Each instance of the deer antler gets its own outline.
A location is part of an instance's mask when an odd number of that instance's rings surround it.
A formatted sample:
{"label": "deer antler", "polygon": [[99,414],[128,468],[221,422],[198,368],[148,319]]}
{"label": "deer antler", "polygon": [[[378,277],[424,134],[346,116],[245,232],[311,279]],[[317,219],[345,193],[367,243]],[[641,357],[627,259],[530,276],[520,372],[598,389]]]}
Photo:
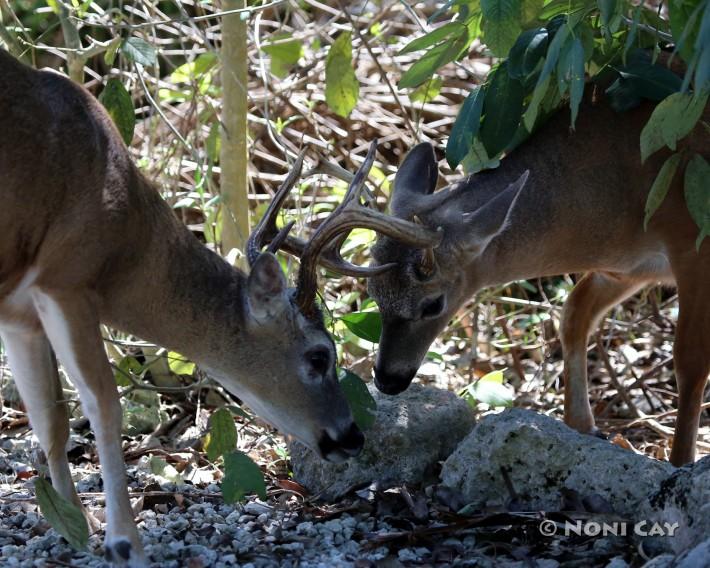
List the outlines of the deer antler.
{"label": "deer antler", "polygon": [[288,240],[288,234],[295,222],[289,223],[279,231],[276,226],[276,218],[287,196],[300,177],[305,153],[304,149],[299,155],[293,167],[284,181],[277,191],[263,216],[250,235],[247,242],[246,249],[248,262],[251,267],[258,257],[264,245],[270,243],[268,250],[274,253]]}
{"label": "deer antler", "polygon": [[319,264],[328,269],[344,275],[359,277],[369,277],[381,274],[393,268],[394,264],[375,266],[358,266],[343,260],[340,249],[350,231],[356,228],[368,228],[412,247],[430,249],[438,245],[442,237],[440,231],[434,231],[414,222],[390,216],[362,205],[360,201],[367,191],[365,181],[374,161],[377,143],[373,141],[364,162],[355,174],[342,202],[317,229],[309,241],[288,235],[294,222],[285,225],[280,231],[276,226],[276,218],[288,194],[300,176],[305,152],[301,153],[289,174],[277,191],[262,218],[252,232],[247,243],[247,256],[250,266],[255,262],[264,246],[269,242],[268,251],[275,252],[280,249],[301,259],[296,300],[303,313],[311,313],[314,305],[317,282],[317,268]]}
{"label": "deer antler", "polygon": [[[339,249],[347,235],[353,228],[367,228],[405,244],[417,248],[430,248],[438,245],[442,237],[441,232],[432,230],[409,221],[387,215],[361,205],[360,200],[365,189],[365,181],[374,161],[377,143],[373,141],[364,162],[356,173],[341,204],[334,211],[319,227],[300,252],[301,262],[296,300],[303,313],[307,314],[313,311],[317,281],[317,265],[327,252],[330,259],[338,261],[336,270],[347,264],[340,255]],[[361,276],[371,276],[391,269],[391,264],[377,267],[356,267]]]}
{"label": "deer antler", "polygon": [[[255,262],[263,247],[268,243],[268,251],[274,253],[281,250],[300,258],[306,249],[307,241],[288,235],[295,222],[289,223],[280,230],[277,229],[276,220],[286,198],[300,176],[302,168],[305,150],[298,157],[291,171],[277,191],[262,218],[252,232],[247,242],[247,256],[250,267]],[[342,235],[323,251],[319,258],[319,264],[328,269],[343,275],[358,277],[365,277],[380,274],[390,269],[392,265],[385,265],[374,267],[366,267],[358,266],[344,260],[340,253],[340,248],[348,235]]]}

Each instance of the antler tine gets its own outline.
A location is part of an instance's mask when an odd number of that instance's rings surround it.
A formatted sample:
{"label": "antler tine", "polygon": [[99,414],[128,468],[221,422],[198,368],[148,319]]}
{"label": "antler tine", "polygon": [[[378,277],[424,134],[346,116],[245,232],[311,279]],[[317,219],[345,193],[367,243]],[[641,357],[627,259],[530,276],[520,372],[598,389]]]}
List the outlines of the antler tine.
{"label": "antler tine", "polygon": [[[376,266],[359,266],[351,263],[342,258],[340,251],[340,246],[347,236],[341,236],[338,241],[334,242],[323,250],[318,259],[318,264],[331,271],[346,276],[361,278],[365,278],[380,275],[396,267],[396,263],[392,263]],[[288,236],[279,249],[299,258],[302,257],[307,245],[306,241],[296,237]]]}
{"label": "antler tine", "polygon": [[274,254],[283,246],[284,242],[288,239],[289,233],[295,224],[295,221],[291,221],[281,229],[278,233],[269,244],[267,248],[267,251]]}
{"label": "antler tine", "polygon": [[288,235],[288,230],[286,230],[282,237],[276,226],[276,220],[279,212],[287,196],[300,177],[306,149],[302,150],[288,175],[277,191],[262,218],[249,236],[246,248],[248,261],[251,267],[261,252],[262,247],[272,238],[280,239],[278,244],[282,244]]}
{"label": "antler tine", "polygon": [[[365,160],[356,173],[343,201],[335,210],[318,228],[309,242],[305,244],[301,254],[301,264],[296,301],[303,312],[309,314],[313,309],[317,284],[317,267],[320,255],[341,235],[347,235],[352,229],[360,227],[370,229],[408,245],[417,248],[435,247],[440,243],[442,236],[441,231],[434,231],[423,226],[361,206],[359,202],[368,173],[374,161],[376,143],[372,143]],[[351,265],[361,275],[369,276],[389,270],[392,266],[382,267],[355,267]],[[329,259],[344,270],[350,271],[340,256],[339,251],[334,253],[330,250]]]}
{"label": "antler tine", "polygon": [[365,183],[374,162],[378,143],[375,138],[371,143],[364,161],[355,174],[352,180],[341,204],[334,212],[334,214],[340,209],[347,207],[353,201],[359,201],[363,191],[366,189]]}

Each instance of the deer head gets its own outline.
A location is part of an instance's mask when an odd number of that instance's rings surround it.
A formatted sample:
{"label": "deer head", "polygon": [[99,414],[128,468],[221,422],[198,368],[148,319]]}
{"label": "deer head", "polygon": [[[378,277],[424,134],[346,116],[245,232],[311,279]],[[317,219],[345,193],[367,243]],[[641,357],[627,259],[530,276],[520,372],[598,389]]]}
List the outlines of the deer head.
{"label": "deer head", "polygon": [[[246,371],[234,390],[257,413],[279,429],[292,435],[330,461],[341,461],[359,453],[365,438],[354,422],[346,400],[339,386],[336,368],[337,356],[333,341],[325,328],[322,315],[315,301],[316,285],[290,288],[275,254],[287,239],[293,222],[276,231],[276,217],[288,193],[300,176],[303,160],[302,154],[287,178],[277,192],[260,222],[254,229],[247,242],[247,256],[251,269],[245,284],[245,343],[248,347],[248,357],[236,353]],[[302,243],[305,250],[313,251],[313,243]],[[229,383],[229,377],[221,374],[222,382]],[[320,252],[314,251],[311,256],[317,261]],[[300,280],[304,279],[302,267]]]}
{"label": "deer head", "polygon": [[[377,142],[373,141],[365,160],[356,173],[342,202],[336,209],[319,227],[308,243],[288,235],[289,226],[277,232],[275,221],[276,214],[285,195],[277,195],[259,227],[255,231],[257,238],[265,240],[273,239],[271,247],[276,245],[301,259],[301,266],[295,300],[303,314],[311,314],[315,309],[315,292],[317,285],[317,269],[318,263],[343,275],[389,280],[391,274],[397,273],[402,266],[403,259],[394,254],[390,256],[388,261],[371,266],[356,266],[345,261],[340,254],[340,248],[350,231],[355,228],[367,228],[379,233],[383,242],[396,243],[395,248],[408,254],[412,251],[431,251],[441,243],[442,233],[435,228],[429,228],[404,216],[389,216],[371,208],[372,200],[367,199],[368,195],[365,182],[375,156]],[[250,254],[258,248],[250,247]],[[362,204],[363,197],[367,203]]]}
{"label": "deer head", "polygon": [[468,269],[484,251],[491,246],[508,225],[509,215],[528,176],[526,172],[482,207],[471,212],[460,211],[456,198],[458,188],[454,186],[435,193],[438,173],[432,145],[422,142],[408,153],[395,178],[391,209],[394,218],[422,223],[432,230],[436,228],[443,237],[437,246],[419,248],[404,240],[381,236],[372,251],[376,266],[394,266],[385,272],[371,276],[367,289],[378,305],[384,321],[375,368],[375,381],[378,389],[387,394],[396,394],[406,389],[414,377],[431,343],[444,330],[451,318],[484,282],[484,275],[477,276]]}

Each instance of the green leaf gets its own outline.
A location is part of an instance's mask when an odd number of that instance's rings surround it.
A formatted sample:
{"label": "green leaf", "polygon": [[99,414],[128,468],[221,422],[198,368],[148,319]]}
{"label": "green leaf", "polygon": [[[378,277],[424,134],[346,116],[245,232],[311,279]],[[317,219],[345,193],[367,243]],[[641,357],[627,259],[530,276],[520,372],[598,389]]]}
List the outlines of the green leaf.
{"label": "green leaf", "polygon": [[212,163],[218,163],[221,149],[221,140],[220,125],[219,121],[215,121],[210,128],[208,136],[205,142],[205,149],[208,157]]}
{"label": "green leaf", "polygon": [[497,158],[490,158],[487,153],[485,148],[479,139],[475,138],[470,150],[461,163],[466,174],[472,174],[487,169],[492,169],[497,168],[500,164],[500,160]]}
{"label": "green leaf", "polygon": [[361,339],[375,343],[379,342],[382,326],[381,316],[379,312],[373,311],[355,312],[345,315],[340,318],[351,332]]}
{"label": "green leaf", "polygon": [[411,101],[424,104],[429,102],[438,96],[444,81],[439,77],[434,77],[429,81],[424,83],[409,94],[409,97]]}
{"label": "green leaf", "polygon": [[184,480],[182,476],[175,468],[162,458],[156,456],[152,456],[149,461],[150,470],[153,474],[161,477],[168,481],[178,484],[184,483]]}
{"label": "green leaf", "polygon": [[684,190],[687,207],[694,221],[700,230],[696,243],[696,249],[699,251],[703,239],[710,234],[710,190],[708,190],[708,180],[710,180],[710,166],[704,158],[700,154],[695,154],[691,159],[686,168],[684,182]]}
{"label": "green leaf", "polygon": [[466,31],[464,25],[458,21],[454,21],[446,24],[436,29],[421,37],[415,39],[405,46],[399,53],[401,55],[425,49],[440,43],[450,36],[455,35],[457,36]]}
{"label": "green leaf", "polygon": [[330,47],[326,60],[326,101],[329,107],[337,114],[343,117],[347,117],[357,104],[359,93],[359,84],[353,68],[352,59],[352,49],[351,34],[347,32],[340,35]]}
{"label": "green leaf", "polygon": [[483,16],[482,24],[483,38],[484,43],[490,48],[494,55],[501,57],[505,56],[515,43],[521,29],[520,21],[521,17],[521,0],[481,0],[481,9]]}
{"label": "green leaf", "polygon": [[144,66],[150,66],[157,65],[157,50],[150,44],[141,38],[135,37],[128,37],[123,43],[121,47],[121,51],[129,60]]}
{"label": "green leaf", "polygon": [[565,88],[569,85],[570,93],[571,124],[574,129],[580,104],[583,96],[584,88],[585,64],[585,57],[584,48],[580,37],[575,37],[570,41],[566,42],[559,59],[557,71],[558,87],[561,93],[565,93]]}
{"label": "green leaf", "polygon": [[117,385],[127,387],[133,385],[129,377],[132,376],[140,376],[143,372],[143,365],[135,358],[131,356],[124,356],[118,364],[114,374]]}
{"label": "green leaf", "polygon": [[627,34],[626,40],[622,52],[622,61],[626,64],[626,55],[629,50],[632,46],[636,38],[638,27],[639,21],[642,11],[642,5],[638,5],[634,10],[634,14],[632,22]]}
{"label": "green leaf", "polygon": [[398,83],[399,88],[413,88],[418,86],[426,81],[441,67],[459,58],[465,51],[469,44],[468,28],[462,27],[459,34],[452,39],[434,47],[421,57],[403,74]]}
{"label": "green leaf", "polygon": [[345,369],[340,369],[340,385],[347,400],[351,410],[355,422],[360,429],[364,431],[372,427],[375,421],[377,405],[374,399],[370,393],[365,382],[357,375]]}
{"label": "green leaf", "polygon": [[116,36],[110,43],[104,54],[104,62],[109,66],[113,66],[117,52],[123,42],[120,36]]}
{"label": "green leaf", "polygon": [[211,70],[216,64],[218,60],[217,55],[211,52],[207,52],[199,55],[195,60],[183,64],[176,68],[170,75],[170,81],[175,84],[184,83],[190,83]]}
{"label": "green leaf", "polygon": [[263,51],[269,55],[271,59],[271,71],[276,77],[283,78],[287,76],[292,66],[296,64],[303,55],[303,44],[301,40],[295,39],[287,39],[292,37],[291,34],[277,34],[271,38],[273,43],[262,47]]}
{"label": "green leaf", "polygon": [[157,392],[144,390],[135,390],[127,396],[121,398],[122,412],[123,410],[122,430],[124,434],[134,437],[142,434],[146,434],[155,431],[163,421],[168,419],[167,413],[160,409],[160,398]]}
{"label": "green leaf", "polygon": [[682,79],[670,70],[663,66],[651,63],[650,55],[640,50],[635,50],[635,55],[630,55],[628,64],[618,69],[620,76],[630,82],[639,95],[650,100],[660,101],[681,89]]}
{"label": "green leaf", "polygon": [[480,120],[485,94],[484,89],[479,87],[473,90],[466,98],[453,125],[446,149],[446,159],[452,169],[456,168],[470,151],[474,139],[478,133],[480,125]]}
{"label": "green leaf", "polygon": [[701,116],[708,100],[708,92],[701,95],[696,95],[680,93],[674,93],[657,105],[642,131],[640,140],[641,144],[641,157],[644,162],[647,158],[665,145],[675,151],[677,142],[691,132]]}
{"label": "green leaf", "polygon": [[76,550],[85,550],[88,542],[89,530],[87,522],[81,509],[76,505],[68,501],[57,492],[48,481],[39,477],[35,481],[35,495],[41,511],[48,523]]}
{"label": "green leaf", "polygon": [[625,112],[638,106],[641,102],[642,98],[637,92],[636,88],[628,81],[620,77],[608,87],[605,93],[609,98],[611,108],[617,112]]}
{"label": "green leaf", "polygon": [[484,105],[484,115],[480,131],[479,137],[485,148],[488,155],[495,157],[507,147],[516,133],[522,112],[524,99],[526,94],[521,81],[512,78],[508,72],[506,60],[495,71],[487,90]]}
{"label": "green leaf", "polygon": [[601,17],[601,31],[608,44],[612,44],[612,35],[618,31],[623,21],[622,16],[622,12],[626,4],[615,0],[598,0],[598,5]]}
{"label": "green leaf", "polygon": [[[539,76],[530,102],[523,118],[525,126],[528,131],[532,132],[537,118],[540,104],[544,97],[551,79],[551,75],[557,63],[561,49],[565,42],[570,32],[569,27],[563,22],[557,30],[549,45],[545,62]],[[547,29],[550,30],[549,24]]]}
{"label": "green leaf", "polygon": [[545,0],[521,0],[521,10],[520,21],[523,27],[527,27],[536,21],[545,4]]}
{"label": "green leaf", "polygon": [[115,78],[110,78],[98,98],[111,117],[119,132],[125,144],[130,145],[133,137],[135,126],[135,114],[133,104],[131,97],[119,79]]}
{"label": "green leaf", "polygon": [[212,414],[210,421],[210,431],[206,438],[205,444],[205,448],[209,460],[214,461],[219,457],[235,449],[237,444],[237,432],[232,414],[227,408],[221,408]]}
{"label": "green leaf", "polygon": [[710,45],[707,45],[700,53],[696,70],[694,84],[696,91],[706,91],[710,90]]}
{"label": "green leaf", "polygon": [[480,402],[487,404],[492,407],[508,407],[512,406],[513,400],[513,394],[512,390],[503,384],[503,371],[494,371],[482,377],[468,386],[462,391],[461,395],[470,405],[474,406]]}
{"label": "green leaf", "polygon": [[242,452],[237,450],[225,455],[224,458],[224,477],[221,485],[221,489],[225,503],[230,504],[242,500],[247,494],[254,493],[258,495],[262,500],[266,500],[266,487],[263,474],[258,465],[248,456]]}
{"label": "green leaf", "polygon": [[644,230],[646,230],[648,223],[655,212],[664,200],[677,169],[681,157],[681,153],[675,153],[666,160],[660,170],[655,179],[648,195],[645,207],[644,224]]}
{"label": "green leaf", "polygon": [[508,71],[512,78],[521,79],[526,77],[533,72],[544,55],[547,48],[548,30],[545,28],[536,28],[525,31],[520,35],[511,49],[508,58]]}
{"label": "green leaf", "polygon": [[601,17],[601,21],[602,25],[608,27],[614,14],[616,13],[617,9],[617,4],[618,0],[597,0],[598,5]]}
{"label": "green leaf", "polygon": [[176,352],[168,352],[167,356],[168,360],[168,365],[171,371],[177,375],[183,375],[190,376],[194,374],[195,368],[195,364],[186,359],[185,357]]}
{"label": "green leaf", "polygon": [[699,5],[698,0],[670,0],[668,3],[668,17],[672,34],[676,41],[676,50],[679,52],[686,63],[690,62],[694,53],[694,48],[700,27],[700,19],[695,11]]}

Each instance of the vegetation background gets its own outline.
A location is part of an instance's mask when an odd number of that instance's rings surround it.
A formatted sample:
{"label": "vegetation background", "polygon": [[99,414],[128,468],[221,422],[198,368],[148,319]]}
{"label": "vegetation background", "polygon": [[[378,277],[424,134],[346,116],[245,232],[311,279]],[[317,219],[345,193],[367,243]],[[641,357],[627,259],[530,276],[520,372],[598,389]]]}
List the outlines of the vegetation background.
{"label": "vegetation background", "polygon": [[[385,209],[398,163],[413,144],[428,139],[439,149],[442,183],[458,180],[463,172],[496,166],[499,157],[519,143],[523,125],[530,130],[558,106],[577,105],[587,76],[616,72],[620,105],[641,97],[675,101],[669,110],[706,103],[710,59],[710,2],[693,0],[634,3],[624,0],[338,1],[298,0],[254,1],[126,0],[0,0],[0,41],[33,66],[59,68],[99,97],[111,114],[142,171],[153,180],[175,212],[199,238],[237,263],[249,220],[258,219],[301,148],[308,148],[304,178],[285,208],[283,222],[297,221],[295,232],[306,236],[340,202],[349,176],[361,163],[372,139],[380,143],[369,181],[379,207]],[[106,328],[106,342],[123,395],[127,460],[150,456],[146,466],[165,479],[207,482],[223,479],[225,448],[236,447],[260,466],[224,497],[235,500],[250,492],[280,491],[289,477],[289,461],[284,441],[179,355]],[[575,283],[575,274],[514,283],[482,292],[461,310],[432,348],[417,380],[461,393],[480,414],[511,404],[562,417],[561,354],[557,333],[562,304]],[[676,397],[671,358],[676,302],[674,292],[653,287],[611,311],[589,349],[590,393],[600,428],[618,436],[617,443],[659,458],[667,458]],[[343,368],[369,381],[380,326],[376,306],[366,297],[365,282],[325,275],[322,295]],[[31,435],[22,405],[4,371],[0,423],[4,435]],[[637,48],[650,48],[654,58],[662,44],[675,45],[690,70],[685,79],[671,79],[639,59]],[[74,465],[91,472],[97,467],[78,406],[75,411]],[[342,248],[357,263],[367,263],[372,233],[355,230]],[[709,233],[707,203],[690,190],[689,203],[701,235]],[[354,380],[352,398],[367,420],[368,397]],[[698,447],[700,454],[710,452],[710,428],[705,414]],[[242,146],[224,136],[225,129],[243,129]],[[660,200],[667,182],[660,178],[650,203]],[[283,256],[284,270],[294,275],[297,261]],[[42,463],[31,463],[27,471],[42,470]],[[554,35],[561,22],[567,36]],[[67,383],[67,397],[76,397]]]}

